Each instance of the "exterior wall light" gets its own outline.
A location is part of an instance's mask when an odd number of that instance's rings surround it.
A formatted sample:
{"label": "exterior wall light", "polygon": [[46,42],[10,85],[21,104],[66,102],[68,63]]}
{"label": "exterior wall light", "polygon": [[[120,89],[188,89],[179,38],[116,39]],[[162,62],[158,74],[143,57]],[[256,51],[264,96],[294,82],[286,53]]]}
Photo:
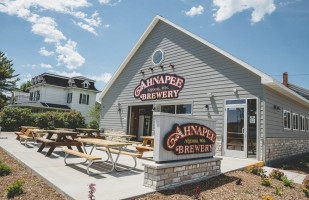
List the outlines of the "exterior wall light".
{"label": "exterior wall light", "polygon": [[211,98],[215,96],[211,93],[207,93],[206,96],[206,97]]}
{"label": "exterior wall light", "polygon": [[209,105],[207,103],[205,106],[206,109],[209,109]]}
{"label": "exterior wall light", "polygon": [[238,93],[238,89],[233,89],[233,93],[236,94]]}
{"label": "exterior wall light", "polygon": [[172,63],[171,65],[170,63],[169,68],[174,69],[174,65]]}
{"label": "exterior wall light", "polygon": [[142,70],[138,73],[142,74],[140,75],[144,75],[145,72]]}
{"label": "exterior wall light", "polygon": [[165,67],[162,65],[158,65],[159,68],[162,69]]}
{"label": "exterior wall light", "polygon": [[280,111],[280,107],[278,105],[274,105],[274,109],[278,111]]}
{"label": "exterior wall light", "polygon": [[151,67],[149,67],[148,70],[152,71],[155,70]]}

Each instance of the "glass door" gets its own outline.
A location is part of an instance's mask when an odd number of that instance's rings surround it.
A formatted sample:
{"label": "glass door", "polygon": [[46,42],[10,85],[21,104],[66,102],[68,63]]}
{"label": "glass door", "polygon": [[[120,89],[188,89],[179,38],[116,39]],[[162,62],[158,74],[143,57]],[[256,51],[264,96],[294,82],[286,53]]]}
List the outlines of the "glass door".
{"label": "glass door", "polygon": [[228,156],[242,158],[246,158],[247,156],[247,109],[246,105],[227,105],[225,109],[225,155]]}

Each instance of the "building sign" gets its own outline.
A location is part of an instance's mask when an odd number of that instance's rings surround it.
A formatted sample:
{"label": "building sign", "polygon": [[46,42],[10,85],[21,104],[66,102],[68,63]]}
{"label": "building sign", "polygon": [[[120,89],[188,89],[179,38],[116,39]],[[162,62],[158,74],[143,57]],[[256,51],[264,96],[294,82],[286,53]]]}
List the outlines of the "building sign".
{"label": "building sign", "polygon": [[172,131],[167,134],[164,139],[164,148],[169,151],[173,151],[177,155],[189,154],[208,153],[213,151],[213,147],[215,143],[216,137],[216,133],[209,128],[203,125],[197,124],[190,124],[180,125],[176,123],[173,127]]}
{"label": "building sign", "polygon": [[141,80],[139,85],[135,88],[134,92],[134,96],[135,98],[139,98],[143,101],[150,100],[163,99],[167,99],[178,98],[180,90],[184,87],[185,79],[179,76],[170,74],[159,74],[161,75],[157,75],[144,79]]}

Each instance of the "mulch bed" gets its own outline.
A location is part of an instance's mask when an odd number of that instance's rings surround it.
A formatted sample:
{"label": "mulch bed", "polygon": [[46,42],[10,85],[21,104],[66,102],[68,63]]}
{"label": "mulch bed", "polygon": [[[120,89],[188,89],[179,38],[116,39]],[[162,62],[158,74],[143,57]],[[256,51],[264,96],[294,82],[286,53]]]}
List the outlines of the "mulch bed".
{"label": "mulch bed", "polygon": [[[234,172],[230,172],[210,179],[206,181],[202,181],[198,183],[181,186],[174,189],[166,190],[143,196],[136,199],[140,200],[175,199],[179,200],[186,199],[194,199],[194,195],[196,194],[196,186],[200,185],[201,196],[205,199],[213,199],[217,200],[226,199],[231,200],[234,198],[238,200],[243,199],[262,199],[262,196],[267,195],[274,198],[275,200],[280,199],[290,200],[301,199],[307,199],[304,195],[302,189],[302,185],[297,184],[293,184],[294,188],[285,187],[281,181],[276,180],[272,180],[272,187],[267,187],[260,185],[260,177],[243,171],[236,171]],[[275,186],[283,186],[283,195],[279,196],[275,194]],[[236,181],[241,179],[241,185],[236,185]]]}
{"label": "mulch bed", "polygon": [[33,200],[34,199],[44,199],[63,200],[67,199],[62,195],[58,193],[52,188],[50,187],[41,180],[32,174],[23,166],[10,156],[0,147],[0,161],[8,166],[12,169],[12,173],[9,175],[0,177],[0,199],[7,199],[6,194],[6,188],[11,185],[17,180],[23,180],[26,182],[23,186],[24,193],[11,199]]}
{"label": "mulch bed", "polygon": [[284,170],[290,171],[307,175],[309,174],[309,154],[305,154],[301,156],[294,159],[290,159],[279,164],[274,165],[274,167]]}

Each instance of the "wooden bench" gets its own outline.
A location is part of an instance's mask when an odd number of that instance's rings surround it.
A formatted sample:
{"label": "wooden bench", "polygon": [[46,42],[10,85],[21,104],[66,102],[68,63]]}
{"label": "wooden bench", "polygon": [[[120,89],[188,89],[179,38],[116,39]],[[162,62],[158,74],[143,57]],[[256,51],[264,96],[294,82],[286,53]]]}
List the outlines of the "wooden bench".
{"label": "wooden bench", "polygon": [[[110,153],[118,154],[118,155],[115,162],[117,163],[118,157],[119,159],[119,154],[124,155],[131,156],[133,158],[134,162],[134,166],[130,168],[126,168],[125,170],[119,170],[117,169],[117,165],[115,165],[116,172],[117,171],[123,171],[128,170],[135,169],[137,164],[136,158],[138,157],[138,158],[142,156],[143,155],[139,155],[141,154],[125,151],[120,151],[115,149],[109,148]],[[108,149],[104,147],[100,147],[96,149],[101,150],[103,151],[108,152]],[[112,155],[110,155],[107,153],[109,157],[110,156]]]}
{"label": "wooden bench", "polygon": [[89,170],[90,166],[92,165],[95,160],[100,160],[103,158],[95,156],[84,153],[83,153],[69,149],[62,149],[63,152],[65,152],[64,163],[67,165],[71,165],[67,163],[66,160],[68,156],[69,155],[73,155],[83,158],[87,159],[85,160],[87,161],[81,163],[85,163],[85,162],[89,161],[89,164],[87,166],[87,171],[88,175],[92,175],[91,174]]}
{"label": "wooden bench", "polygon": [[55,143],[55,141],[49,139],[43,138],[39,137],[41,138],[37,138],[37,141],[41,142],[45,144],[45,146],[49,146]]}
{"label": "wooden bench", "polygon": [[145,151],[153,151],[154,148],[153,147],[143,146],[132,146],[136,148],[139,153],[140,157],[139,157],[140,159]]}

